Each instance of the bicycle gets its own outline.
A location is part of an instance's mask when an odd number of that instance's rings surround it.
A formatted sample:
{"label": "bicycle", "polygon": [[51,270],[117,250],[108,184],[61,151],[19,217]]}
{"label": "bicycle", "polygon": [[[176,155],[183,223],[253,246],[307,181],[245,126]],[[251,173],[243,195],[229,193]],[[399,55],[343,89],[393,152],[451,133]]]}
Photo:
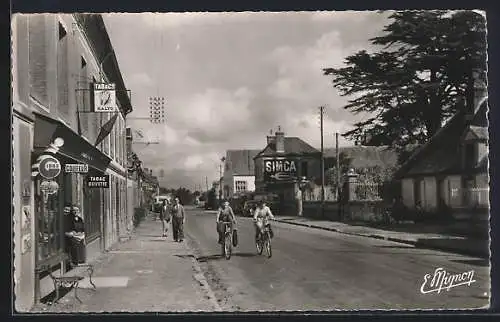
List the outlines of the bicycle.
{"label": "bicycle", "polygon": [[258,254],[260,255],[262,254],[264,249],[266,250],[267,255],[268,259],[272,257],[272,248],[271,244],[270,227],[268,223],[266,223],[262,231],[258,235],[256,241],[256,246]]}
{"label": "bicycle", "polygon": [[232,229],[231,222],[223,222],[224,226],[224,239],[222,245],[222,256],[226,258],[228,261],[231,257],[233,244],[233,233]]}

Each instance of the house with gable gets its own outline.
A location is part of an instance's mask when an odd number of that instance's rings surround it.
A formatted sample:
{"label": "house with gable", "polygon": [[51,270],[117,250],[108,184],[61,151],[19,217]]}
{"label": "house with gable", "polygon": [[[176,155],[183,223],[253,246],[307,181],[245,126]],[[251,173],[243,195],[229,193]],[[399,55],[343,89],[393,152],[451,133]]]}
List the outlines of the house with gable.
{"label": "house with gable", "polygon": [[427,211],[434,211],[439,210],[446,206],[450,209],[456,218],[476,216],[482,214],[481,218],[487,219],[489,204],[488,163],[487,93],[485,86],[479,86],[476,81],[474,104],[474,108],[469,110],[463,109],[458,112],[424,145],[415,152],[401,167],[395,174],[395,178],[401,182],[402,202],[409,208],[419,207]]}
{"label": "house with gable", "polygon": [[284,132],[280,129],[273,135],[267,136],[267,146],[254,157],[255,177],[255,181],[256,191],[278,194],[282,208],[286,205],[294,205],[295,197],[301,181],[314,181],[321,177],[321,152],[310,145],[298,137],[286,137]]}
{"label": "house with gable", "polygon": [[251,192],[255,191],[254,157],[261,151],[259,150],[227,150],[226,153],[223,178],[222,177],[223,185],[223,196],[227,199],[236,197],[242,193]]}

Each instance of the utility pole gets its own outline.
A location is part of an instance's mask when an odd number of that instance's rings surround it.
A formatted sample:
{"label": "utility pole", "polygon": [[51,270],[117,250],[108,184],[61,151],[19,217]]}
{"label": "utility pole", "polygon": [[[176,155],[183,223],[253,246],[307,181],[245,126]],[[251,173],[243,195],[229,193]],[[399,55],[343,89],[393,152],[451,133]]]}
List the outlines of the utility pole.
{"label": "utility pole", "polygon": [[320,121],[321,141],[321,216],[324,217],[324,212],[325,194],[325,190],[324,163],[324,149],[323,136],[324,138],[323,125],[324,111],[325,107],[324,106],[320,106]]}
{"label": "utility pole", "polygon": [[336,141],[336,170],[337,194],[337,202],[340,196],[340,169],[339,150],[339,135],[338,131],[335,135]]}
{"label": "utility pole", "polygon": [[222,199],[222,179],[221,181],[222,175],[222,164],[219,164],[219,201],[223,200]]}
{"label": "utility pole", "polygon": [[209,189],[208,180],[208,176],[205,177],[206,186],[206,190],[208,193]]}

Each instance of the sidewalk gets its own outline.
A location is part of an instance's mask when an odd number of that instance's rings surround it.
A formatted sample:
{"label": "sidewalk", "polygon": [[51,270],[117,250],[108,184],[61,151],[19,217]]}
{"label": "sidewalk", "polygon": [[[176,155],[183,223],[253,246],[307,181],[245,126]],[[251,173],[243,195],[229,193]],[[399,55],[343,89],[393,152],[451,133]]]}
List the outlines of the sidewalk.
{"label": "sidewalk", "polygon": [[177,243],[172,240],[170,227],[168,238],[161,238],[161,225],[147,216],[136,229],[130,240],[118,245],[107,252],[95,266],[95,271],[93,280],[97,287],[95,291],[91,289],[88,279],[82,281],[78,290],[78,296],[84,303],[79,303],[74,296],[74,289],[69,292],[55,304],[50,306],[42,304],[35,308],[33,312],[69,313],[74,312],[175,312],[198,311],[216,311],[220,309],[192,253],[186,243]]}
{"label": "sidewalk", "polygon": [[302,226],[319,229],[336,232],[344,234],[374,238],[392,241],[412,245],[419,248],[433,249],[471,256],[489,258],[489,244],[488,240],[477,239],[455,236],[448,234],[405,232],[392,231],[359,225],[352,225],[344,223],[311,219],[302,217],[290,216],[276,216],[276,220],[279,222]]}

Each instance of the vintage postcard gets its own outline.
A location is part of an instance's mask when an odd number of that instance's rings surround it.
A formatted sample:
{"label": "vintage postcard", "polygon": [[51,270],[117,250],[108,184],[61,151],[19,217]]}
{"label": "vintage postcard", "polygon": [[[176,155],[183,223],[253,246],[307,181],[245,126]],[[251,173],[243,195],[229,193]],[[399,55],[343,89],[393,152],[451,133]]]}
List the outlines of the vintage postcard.
{"label": "vintage postcard", "polygon": [[490,237],[489,224],[487,28],[486,12],[477,10],[431,11],[325,11],[293,12],[18,14],[12,16],[13,205],[14,299],[16,312],[76,313],[81,312],[204,312],[400,310],[445,310],[489,308],[490,302]]}

